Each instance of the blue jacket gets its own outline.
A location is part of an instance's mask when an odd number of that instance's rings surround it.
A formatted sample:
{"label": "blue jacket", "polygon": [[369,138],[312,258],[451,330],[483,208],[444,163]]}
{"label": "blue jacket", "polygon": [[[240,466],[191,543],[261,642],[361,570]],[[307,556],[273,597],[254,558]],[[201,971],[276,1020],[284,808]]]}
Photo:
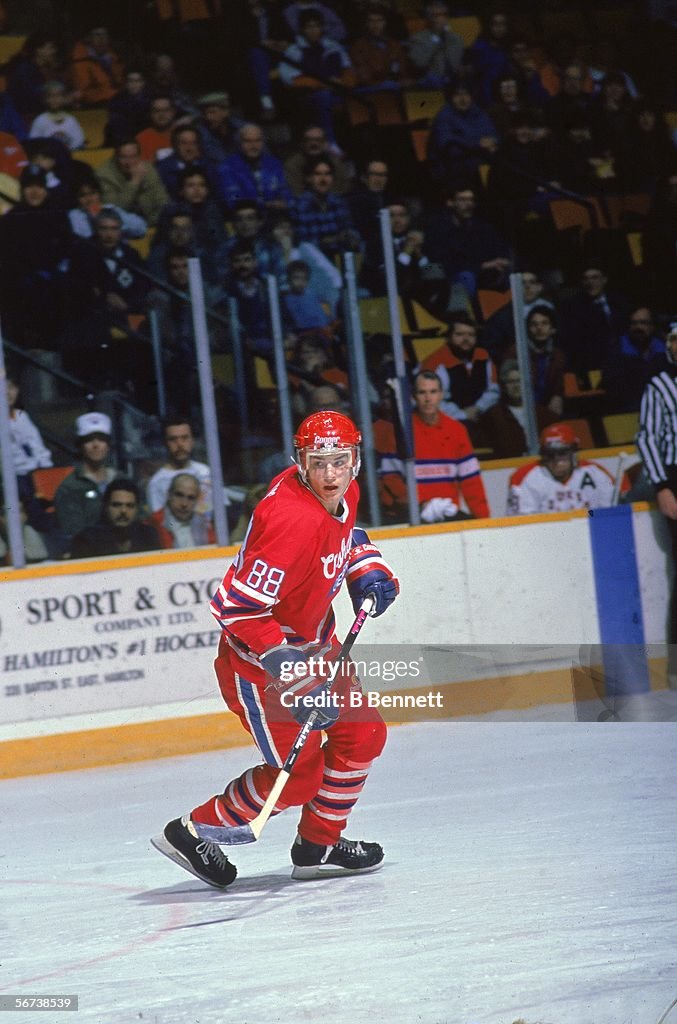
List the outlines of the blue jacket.
{"label": "blue jacket", "polygon": [[283,165],[277,158],[267,153],[263,153],[260,159],[258,177],[255,176],[249,164],[239,152],[229,156],[222,162],[217,171],[220,182],[221,192],[225,202],[231,209],[238,200],[245,199],[257,201],[261,205],[274,200],[283,200],[288,204],[292,199],[292,193],[285,179]]}

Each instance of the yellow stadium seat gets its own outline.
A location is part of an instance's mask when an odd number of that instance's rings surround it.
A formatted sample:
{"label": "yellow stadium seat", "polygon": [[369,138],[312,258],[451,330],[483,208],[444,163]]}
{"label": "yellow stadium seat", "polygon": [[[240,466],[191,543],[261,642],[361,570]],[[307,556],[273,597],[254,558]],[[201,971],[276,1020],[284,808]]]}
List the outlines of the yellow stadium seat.
{"label": "yellow stadium seat", "polygon": [[438,90],[414,90],[403,92],[403,99],[405,114],[405,118],[408,123],[431,122],[445,104],[445,98],[443,92]]}
{"label": "yellow stadium seat", "polygon": [[104,146],[105,138],[105,129],[108,119],[108,111],[104,109],[78,110],[75,115],[82,128],[85,135],[86,149],[98,149]]}
{"label": "yellow stadium seat", "polygon": [[72,157],[87,164],[94,169],[100,166],[113,155],[114,151],[112,148],[102,148],[98,149],[78,150],[72,152]]}
{"label": "yellow stadium seat", "polygon": [[271,389],[276,390],[276,386],[271,374],[268,363],[264,358],[255,355],[254,360],[256,386],[261,389]]}
{"label": "yellow stadium seat", "polygon": [[0,66],[5,64],[22,49],[27,36],[19,35],[0,35]]}
{"label": "yellow stadium seat", "polygon": [[602,421],[606,436],[609,445],[617,445],[633,443],[639,426],[639,413],[635,412],[608,415],[603,417]]}
{"label": "yellow stadium seat", "polygon": [[127,242],[142,258],[147,259],[155,232],[155,228],[149,228],[145,235],[143,237],[135,239],[128,239]]}
{"label": "yellow stadium seat", "polygon": [[450,17],[449,23],[454,32],[461,37],[466,47],[472,46],[481,32],[481,24],[479,18],[471,15],[471,16]]}
{"label": "yellow stadium seat", "polygon": [[412,344],[419,364],[429,357],[435,350],[440,348],[444,341],[439,337],[427,338],[418,338],[412,339]]}

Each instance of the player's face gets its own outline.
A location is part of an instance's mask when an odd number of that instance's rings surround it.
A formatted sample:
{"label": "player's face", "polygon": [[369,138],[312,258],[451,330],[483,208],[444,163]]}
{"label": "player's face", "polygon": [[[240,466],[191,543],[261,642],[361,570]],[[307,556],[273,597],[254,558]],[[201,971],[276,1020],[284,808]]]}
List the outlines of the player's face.
{"label": "player's face", "polygon": [[330,513],[335,514],[341,499],[347,489],[352,477],[353,455],[352,450],[329,455],[308,454],[306,458],[307,479],[309,485],[322,504]]}
{"label": "player's face", "polygon": [[574,457],[572,451],[565,451],[561,452],[553,452],[543,456],[543,462],[546,467],[555,480],[559,482],[564,482],[571,476],[574,466]]}
{"label": "player's face", "polygon": [[123,490],[114,490],[111,494],[107,509],[107,515],[110,525],[117,528],[129,527],[136,517],[137,511],[137,501],[133,493]]}
{"label": "player's face", "polygon": [[190,426],[186,425],[178,425],[176,426],[168,427],[165,436],[165,442],[171,461],[174,465],[181,465],[187,463],[190,459],[193,450],[194,440]]}

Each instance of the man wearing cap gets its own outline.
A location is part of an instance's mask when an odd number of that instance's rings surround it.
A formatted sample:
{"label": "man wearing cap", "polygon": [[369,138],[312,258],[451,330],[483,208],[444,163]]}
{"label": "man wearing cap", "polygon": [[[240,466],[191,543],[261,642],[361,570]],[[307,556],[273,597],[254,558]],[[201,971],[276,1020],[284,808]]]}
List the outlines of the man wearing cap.
{"label": "man wearing cap", "polygon": [[110,451],[111,419],[102,412],[89,412],[78,417],[75,423],[76,442],[80,451],[80,460],[74,468],[73,472],[62,481],[55,494],[54,501],[58,525],[68,547],[74,535],[99,522],[102,506],[102,495],[108,485],[116,476],[115,470],[106,464]]}
{"label": "man wearing cap", "polygon": [[216,168],[235,150],[237,143],[237,133],[244,123],[240,119],[232,118],[230,95],[225,92],[211,92],[200,97],[197,101],[201,117],[194,123],[200,135],[200,143],[203,157],[212,168]]}
{"label": "man wearing cap", "polygon": [[[665,518],[671,536],[673,563],[677,565],[677,318],[670,324],[666,340],[667,360],[664,368],[649,381],[641,401],[639,430],[636,438],[637,446],[650,481],[654,488],[658,507]],[[677,571],[673,576],[668,635],[670,653],[668,664],[668,684],[673,690],[677,688]]]}

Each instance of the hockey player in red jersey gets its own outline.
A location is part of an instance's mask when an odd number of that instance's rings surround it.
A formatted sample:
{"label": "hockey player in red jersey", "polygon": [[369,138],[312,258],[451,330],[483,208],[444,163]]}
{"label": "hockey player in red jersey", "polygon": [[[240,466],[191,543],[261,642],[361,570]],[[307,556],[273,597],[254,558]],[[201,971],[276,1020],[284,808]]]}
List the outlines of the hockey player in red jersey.
{"label": "hockey player in red jersey", "polygon": [[[509,515],[601,508],[614,505],[614,479],[603,466],[595,462],[578,458],[576,453],[580,443],[572,427],[565,423],[556,423],[543,429],[540,436],[541,461],[528,463],[514,472],[510,478],[507,511]],[[621,488],[621,493],[628,489],[628,480],[624,477]]]}
{"label": "hockey player in red jersey", "polygon": [[[256,818],[302,725],[313,710],[321,712],[297,760],[274,813],[295,805],[302,807],[297,836],[291,851],[292,877],[299,879],[377,870],[384,859],[380,844],[345,840],[341,833],[367,779],[369,767],[385,746],[386,726],[376,710],[363,705],[358,712],[343,709],[338,701],[325,701],[326,681],[304,671],[312,657],[314,668],[322,655],[326,666],[339,651],[332,602],[345,578],[356,611],[368,593],[374,598],[373,617],[382,614],[399,594],[398,580],[363,530],[356,528],[361,435],[349,417],[332,411],[316,413],[304,420],[295,436],[296,464],[277,476],[252,516],[242,547],[213,598],[211,608],[223,631],[215,664],[218,683],[225,702],[257,744],[264,761],[230,782],[225,789],[168,826],[152,842],[161,852],[212,886],[223,889],[235,880],[236,870],[217,845],[198,838],[193,822],[217,826],[240,826]],[[351,685],[343,670],[330,696]],[[326,743],[321,744],[321,729],[327,732]]]}

